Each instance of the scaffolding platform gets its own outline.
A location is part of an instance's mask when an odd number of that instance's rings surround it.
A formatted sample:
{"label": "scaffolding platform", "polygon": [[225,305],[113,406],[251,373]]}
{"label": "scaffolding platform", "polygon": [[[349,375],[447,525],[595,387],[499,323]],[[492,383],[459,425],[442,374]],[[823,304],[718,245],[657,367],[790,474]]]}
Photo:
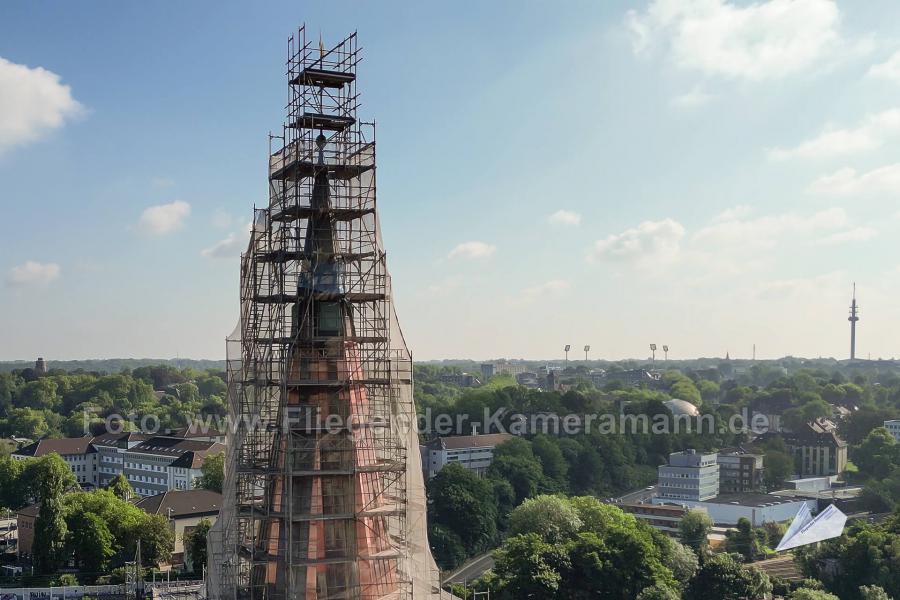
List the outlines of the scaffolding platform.
{"label": "scaffolding platform", "polygon": [[355,118],[347,116],[329,114],[313,113],[303,113],[287,126],[294,129],[304,129],[326,131],[342,132],[353,126],[356,122]]}
{"label": "scaffolding platform", "polygon": [[288,223],[303,219],[308,219],[312,217],[328,217],[337,222],[346,221],[351,221],[362,218],[363,216],[375,213],[375,207],[349,208],[316,208],[309,206],[297,206],[284,209],[278,212],[273,213],[271,217],[272,221]]}
{"label": "scaffolding platform", "polygon": [[323,88],[339,89],[355,80],[355,73],[343,71],[339,71],[310,68],[306,68],[290,80],[290,85],[298,85],[313,86]]}
{"label": "scaffolding platform", "polygon": [[[349,303],[359,303],[372,302],[384,300],[386,296],[384,293],[372,292],[350,292],[343,294],[329,293],[321,292],[312,295],[314,300],[319,302],[344,300]],[[253,301],[262,304],[296,304],[301,298],[301,294],[258,294],[253,296]]]}

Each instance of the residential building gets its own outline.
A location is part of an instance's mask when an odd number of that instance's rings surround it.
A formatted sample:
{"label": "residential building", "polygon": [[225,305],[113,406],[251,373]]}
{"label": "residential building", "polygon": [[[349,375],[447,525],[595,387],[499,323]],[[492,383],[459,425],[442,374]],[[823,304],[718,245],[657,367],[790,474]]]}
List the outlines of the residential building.
{"label": "residential building", "polygon": [[24,460],[28,458],[38,458],[49,454],[56,453],[68,464],[82,488],[87,489],[97,486],[98,462],[98,454],[91,442],[93,438],[88,436],[78,438],[42,439],[21,448],[12,453],[11,457],[15,460]]}
{"label": "residential building", "polygon": [[701,501],[716,497],[719,493],[719,469],[716,453],[700,453],[692,449],[670,454],[668,464],[660,466],[658,471],[659,498]]}
{"label": "residential building", "polygon": [[718,456],[720,494],[751,492],[762,492],[764,487],[764,455],[745,452],[741,449],[728,449],[719,451]]}
{"label": "residential building", "polygon": [[43,357],[38,357],[35,363],[34,371],[39,374],[46,374],[50,371],[47,363]]}
{"label": "residential building", "polygon": [[485,434],[479,435],[440,437],[422,447],[423,458],[422,463],[427,478],[434,477],[446,464],[457,463],[481,475],[485,473],[493,461],[494,448],[501,443],[515,437],[509,434]]}
{"label": "residential building", "polygon": [[25,557],[30,557],[32,552],[34,539],[35,524],[39,511],[39,505],[32,505],[21,508],[16,514],[18,538],[17,553],[20,558]]}
{"label": "residential building", "polygon": [[[787,448],[794,458],[796,471],[799,478],[839,475],[846,471],[848,459],[848,444],[838,436],[834,423],[826,419],[817,419],[799,430],[791,432],[785,432],[781,434]],[[763,437],[771,435],[767,433]]]}
{"label": "residential building", "polygon": [[199,489],[197,490],[170,491],[140,499],[135,504],[147,513],[161,515],[168,519],[175,538],[173,553],[170,562],[171,567],[183,567],[189,570],[192,568],[191,557],[185,555],[185,536],[190,534],[204,518],[213,523],[217,520],[222,504],[222,494],[213,491]]}
{"label": "residential building", "polygon": [[894,438],[896,441],[900,442],[900,419],[893,420],[888,420],[884,421],[884,426]]}

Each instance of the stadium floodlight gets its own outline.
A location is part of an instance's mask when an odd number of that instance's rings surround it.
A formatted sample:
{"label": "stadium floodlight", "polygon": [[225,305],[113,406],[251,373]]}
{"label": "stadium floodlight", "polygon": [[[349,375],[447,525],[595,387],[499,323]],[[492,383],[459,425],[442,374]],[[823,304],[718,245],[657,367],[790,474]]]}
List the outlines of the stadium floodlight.
{"label": "stadium floodlight", "polygon": [[650,344],[650,348],[652,355],[652,362],[655,362],[655,353],[657,349],[657,345],[655,343],[651,343],[653,344]]}
{"label": "stadium floodlight", "polygon": [[571,345],[570,344],[566,344],[564,348],[566,362],[568,362],[568,354],[571,349]]}
{"label": "stadium floodlight", "polygon": [[588,354],[591,348],[590,345],[586,345],[584,346],[585,358],[586,363],[588,360]]}
{"label": "stadium floodlight", "polygon": [[663,345],[662,348],[664,352],[665,356],[665,360],[667,361],[667,356],[669,349],[668,345]]}

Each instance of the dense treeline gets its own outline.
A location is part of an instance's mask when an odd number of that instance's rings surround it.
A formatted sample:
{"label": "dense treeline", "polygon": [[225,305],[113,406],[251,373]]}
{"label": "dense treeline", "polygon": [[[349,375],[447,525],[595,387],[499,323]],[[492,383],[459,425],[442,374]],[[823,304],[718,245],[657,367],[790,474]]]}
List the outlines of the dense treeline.
{"label": "dense treeline", "polygon": [[47,436],[80,436],[85,434],[85,427],[97,429],[105,417],[116,414],[132,418],[135,424],[145,423],[162,428],[177,428],[187,425],[189,420],[199,415],[226,415],[224,372],[175,368],[169,364],[143,367],[114,374],[81,371],[67,372],[53,370],[46,374],[38,374],[32,368],[0,374],[0,437],[20,437],[35,439]]}
{"label": "dense treeline", "polygon": [[55,453],[43,457],[20,460],[0,456],[0,507],[17,510],[32,502],[40,507],[35,523],[32,556],[35,573],[39,575],[55,574],[61,567],[71,564],[85,575],[85,581],[95,581],[98,576],[135,558],[136,545],[140,539],[143,564],[150,566],[168,560],[172,550],[173,539],[169,524],[164,516],[148,514],[130,502],[133,498],[133,491],[125,478],[120,474],[107,489],[88,492],[81,491],[69,466]]}
{"label": "dense treeline", "polygon": [[[588,494],[605,499],[655,482],[657,466],[665,462],[669,453],[687,448],[710,450],[752,443],[750,434],[725,430],[700,434],[695,431],[665,434],[621,432],[612,435],[599,429],[575,435],[530,435],[508,441],[497,448],[493,465],[483,481],[457,468],[443,471],[428,483],[431,531],[439,562],[450,568],[465,558],[494,546],[506,534],[505,523],[509,510],[526,499],[542,493]],[[886,417],[898,414],[900,379],[888,375],[879,386],[861,377],[849,382],[842,374],[822,371],[802,371],[790,376],[761,367],[745,377],[768,382],[765,386],[739,385],[737,381],[706,373],[717,381],[669,371],[657,388],[626,388],[616,383],[599,390],[584,382],[563,393],[540,391],[513,385],[457,390],[445,397],[429,393],[418,396],[420,413],[428,409],[432,428],[439,414],[449,415],[449,421],[467,423],[459,433],[468,433],[471,422],[485,432],[484,415],[505,414],[498,420],[508,429],[511,414],[639,414],[670,419],[672,415],[662,402],[677,397],[697,405],[701,414],[713,414],[724,424],[732,415],[757,410],[785,415],[788,422],[799,413],[798,421],[820,417],[833,417],[836,406],[850,406],[853,410],[840,426],[852,443]],[[780,437],[773,437],[755,447],[766,455],[766,485],[774,490],[794,472],[794,461]],[[465,533],[465,523],[482,522],[477,538]],[[437,373],[418,374],[420,383],[428,375],[437,380]],[[896,485],[890,477],[883,486]]]}

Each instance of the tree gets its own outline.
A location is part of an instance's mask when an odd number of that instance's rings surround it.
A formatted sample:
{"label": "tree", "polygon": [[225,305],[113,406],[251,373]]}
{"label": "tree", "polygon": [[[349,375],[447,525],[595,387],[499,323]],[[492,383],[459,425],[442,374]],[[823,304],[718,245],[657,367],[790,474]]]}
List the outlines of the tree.
{"label": "tree", "polygon": [[128,502],[134,497],[134,490],[123,473],[119,473],[112,479],[107,487],[118,499]]}
{"label": "tree", "polygon": [[66,492],[78,486],[70,467],[56,454],[50,454],[28,462],[24,476],[29,483],[33,495],[40,505],[40,511],[35,523],[33,559],[35,570],[42,575],[56,572],[65,559],[65,550],[68,531],[64,516],[63,497]]}
{"label": "tree", "polygon": [[504,600],[517,600],[526,598],[534,600],[554,600],[560,597],[560,589],[562,581],[561,571],[569,569],[569,559],[562,546],[545,543],[536,533],[510,538],[495,554],[495,570],[501,589],[500,598]]}
{"label": "tree", "polygon": [[860,600],[892,600],[885,591],[884,589],[878,586],[870,586],[862,585],[859,589]]}
{"label": "tree", "polygon": [[525,501],[512,511],[509,520],[510,536],[532,533],[540,535],[543,540],[549,543],[559,543],[572,538],[583,527],[577,511],[565,497],[542,495]]}
{"label": "tree", "polygon": [[514,455],[502,455],[497,458],[496,454],[488,472],[489,477],[508,480],[516,494],[516,505],[527,499],[537,494],[540,485],[544,478],[540,462],[533,457]]}
{"label": "tree", "polygon": [[463,563],[466,559],[468,554],[462,541],[458,535],[448,527],[440,524],[432,524],[429,528],[428,537],[432,552],[436,562],[441,569],[448,570],[452,569]]}
{"label": "tree", "polygon": [[566,491],[568,488],[568,464],[565,459],[559,445],[555,439],[545,435],[537,435],[532,442],[532,449],[535,456],[540,460],[544,475],[555,483],[557,488],[561,491]]}
{"label": "tree", "polygon": [[[493,486],[486,480],[458,464],[449,464],[429,481],[426,488],[428,501],[430,525],[441,525],[458,536],[467,553],[474,554],[491,546],[496,538],[497,509]],[[453,563],[452,555],[456,550],[451,546],[447,548],[454,551],[441,559],[445,564]]]}
{"label": "tree", "polygon": [[806,588],[801,588],[792,592],[789,596],[789,600],[841,600],[838,596],[832,594],[825,591]]}
{"label": "tree", "polygon": [[729,552],[740,554],[746,562],[751,562],[761,555],[765,553],[763,548],[766,540],[766,535],[765,530],[754,530],[750,521],[746,517],[741,517],[737,523],[737,529],[726,533],[726,550]]}
{"label": "tree", "polygon": [[699,554],[703,552],[708,546],[708,535],[713,526],[713,521],[706,512],[695,509],[691,509],[686,512],[679,524],[679,532],[681,537],[682,543],[692,549]]}
{"label": "tree", "polygon": [[877,479],[884,479],[900,461],[900,447],[885,427],[879,427],[869,433],[853,454],[854,462],[862,474]]}
{"label": "tree", "polygon": [[667,586],[660,584],[655,584],[655,585],[643,589],[637,597],[637,600],[680,600],[681,598],[680,594]]}
{"label": "tree", "polygon": [[770,450],[765,453],[764,462],[764,480],[768,490],[773,490],[780,489],[781,484],[787,479],[792,476],[795,471],[795,467],[793,458],[785,452],[774,450]]}
{"label": "tree", "polygon": [[772,589],[771,583],[766,575],[754,567],[744,567],[731,554],[718,554],[710,557],[702,564],[699,571],[687,588],[685,595],[685,600],[744,600],[762,598],[766,596]]}
{"label": "tree", "polygon": [[109,529],[102,519],[92,513],[81,513],[74,516],[67,526],[69,531],[68,548],[74,554],[76,561],[83,571],[91,573],[105,572],[109,561],[116,553],[114,547],[114,539]]}
{"label": "tree", "polygon": [[23,477],[25,466],[25,462],[11,459],[8,455],[0,458],[0,508],[4,508],[14,510],[18,509],[26,505],[29,495],[29,491],[27,483]]}
{"label": "tree", "polygon": [[147,516],[139,531],[139,538],[141,542],[142,561],[144,566],[153,566],[170,561],[174,545],[174,534],[170,528],[168,520],[164,516],[152,514]]}
{"label": "tree", "polygon": [[184,545],[186,553],[186,560],[191,566],[192,572],[196,574],[202,572],[207,563],[207,544],[209,532],[212,526],[212,522],[208,519],[204,518],[196,525],[192,531],[184,534]]}
{"label": "tree", "polygon": [[201,476],[194,483],[194,487],[210,490],[222,493],[224,480],[224,452],[218,453],[206,456],[201,467]]}

